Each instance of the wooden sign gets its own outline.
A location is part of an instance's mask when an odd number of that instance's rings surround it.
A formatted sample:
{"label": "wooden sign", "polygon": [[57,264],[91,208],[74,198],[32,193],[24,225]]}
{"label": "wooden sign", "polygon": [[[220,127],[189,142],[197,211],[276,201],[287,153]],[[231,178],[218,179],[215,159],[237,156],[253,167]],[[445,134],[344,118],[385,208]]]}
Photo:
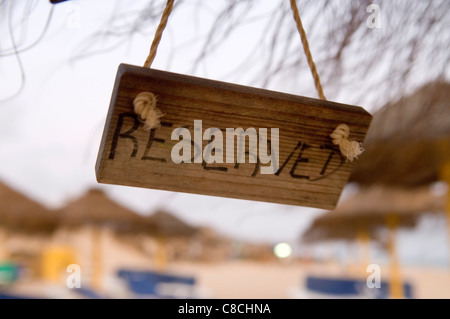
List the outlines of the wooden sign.
{"label": "wooden sign", "polygon": [[[339,124],[346,124],[350,129],[350,139],[363,142],[372,118],[363,108],[265,90],[236,85],[129,65],[121,64],[118,71],[96,164],[97,182],[209,195],[330,209],[334,208],[351,172],[352,164],[343,157],[337,146],[333,144],[330,135]],[[151,92],[157,96],[157,106],[163,114],[160,129],[145,130],[138,115],[134,113],[133,101],[140,92]]]}

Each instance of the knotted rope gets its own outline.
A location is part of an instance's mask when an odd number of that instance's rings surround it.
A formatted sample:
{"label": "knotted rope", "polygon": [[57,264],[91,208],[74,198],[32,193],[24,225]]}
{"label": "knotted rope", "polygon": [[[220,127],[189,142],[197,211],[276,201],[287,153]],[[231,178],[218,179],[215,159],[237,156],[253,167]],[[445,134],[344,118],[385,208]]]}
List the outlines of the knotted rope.
{"label": "knotted rope", "polygon": [[140,92],[136,97],[133,102],[134,108],[135,113],[139,115],[139,119],[144,122],[144,130],[156,129],[160,127],[160,123],[159,118],[164,115],[156,106],[157,100],[156,96],[150,92]]}
{"label": "knotted rope", "polygon": [[[144,130],[156,129],[160,127],[160,119],[164,114],[156,107],[157,99],[153,93],[149,92],[141,92],[136,97],[133,102],[135,112],[144,123]],[[167,0],[167,2],[152,42],[149,54],[143,66],[149,69],[156,55],[158,46],[162,37],[162,34],[167,24],[171,12],[172,12],[174,0]]]}
{"label": "knotted rope", "polygon": [[344,124],[339,124],[335,130],[329,135],[332,139],[333,144],[338,145],[343,156],[346,156],[347,160],[352,161],[360,155],[364,150],[362,147],[362,144],[356,141],[349,141],[348,139],[350,130],[348,126]]}
{"label": "knotted rope", "polygon": [[[356,141],[349,141],[348,139],[350,131],[349,127],[344,124],[340,124],[330,135],[334,144],[339,146],[342,155],[346,157],[348,161],[352,161],[360,155],[364,151],[361,144]],[[315,85],[318,95],[322,100],[326,100],[317,70],[310,51],[306,33],[303,27],[296,2],[296,0],[291,0],[290,3],[294,18],[301,40],[305,55],[314,80]]]}
{"label": "knotted rope", "polygon": [[[140,120],[144,121],[144,129],[147,130],[155,129],[160,127],[160,119],[164,114],[156,107],[157,99],[153,93],[149,92],[141,92],[136,97],[133,102],[135,113],[139,115]],[[351,162],[364,151],[360,142],[348,140],[350,130],[348,126],[344,124],[340,124],[330,135],[334,144],[339,146],[341,153]],[[317,70],[310,51],[306,33],[303,27],[296,2],[296,0],[290,0],[291,7],[296,25],[300,36],[305,55],[314,80],[315,86],[321,100],[326,100]],[[157,49],[173,8],[174,0],[167,0],[167,2],[152,42],[149,54],[143,66],[150,68],[156,55]]]}

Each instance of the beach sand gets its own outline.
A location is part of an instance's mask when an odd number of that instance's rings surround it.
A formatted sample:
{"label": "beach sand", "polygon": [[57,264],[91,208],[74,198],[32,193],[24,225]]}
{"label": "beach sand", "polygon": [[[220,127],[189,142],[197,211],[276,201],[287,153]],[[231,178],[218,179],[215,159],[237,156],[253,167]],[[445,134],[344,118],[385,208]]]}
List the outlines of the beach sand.
{"label": "beach sand", "polygon": [[[361,266],[356,265],[344,266],[334,262],[319,263],[296,260],[263,261],[236,259],[226,260],[218,262],[196,262],[192,261],[169,262],[164,269],[158,269],[153,258],[144,254],[141,250],[123,241],[109,232],[104,232],[102,236],[101,262],[102,276],[102,288],[99,293],[116,298],[130,298],[134,296],[127,291],[123,282],[116,277],[118,269],[141,270],[158,270],[185,276],[192,276],[196,278],[197,297],[203,298],[234,299],[261,299],[265,298],[272,299],[307,298],[312,296],[304,289],[305,281],[308,275],[345,278],[347,277],[365,279],[368,275]],[[450,269],[433,267],[402,267],[402,278],[413,285],[413,298],[424,299],[432,298],[445,299],[450,298]],[[62,236],[77,250],[77,261],[80,265],[83,287],[89,287],[92,274],[91,270],[92,266],[91,258],[92,254],[89,230],[82,230],[71,234]],[[31,279],[19,282],[11,288],[11,292],[36,296],[42,293],[51,298],[76,298],[76,295],[68,293],[64,286],[67,272],[61,271],[62,280],[58,285],[45,283],[41,280]],[[389,265],[381,265],[381,277],[383,281],[389,278]]]}
{"label": "beach sand", "polygon": [[[360,265],[348,265],[344,266],[333,262],[322,263],[304,262],[298,260],[282,261],[284,260],[267,262],[250,260],[230,260],[219,262],[191,262],[185,261],[169,263],[164,271],[177,274],[195,277],[200,293],[200,297],[225,299],[232,298],[243,299],[247,298],[264,299],[309,298],[304,288],[306,277],[310,275],[330,277],[346,277],[366,279],[368,275]],[[444,299],[450,298],[450,268],[426,267],[409,267],[402,267],[401,273],[403,280],[412,284],[414,298],[423,299],[433,298]],[[153,260],[143,257],[140,252],[122,244],[112,237],[105,241],[105,262],[110,266],[107,272],[108,276],[113,276],[118,268],[147,269],[156,269]],[[389,280],[389,265],[381,265],[381,280]]]}

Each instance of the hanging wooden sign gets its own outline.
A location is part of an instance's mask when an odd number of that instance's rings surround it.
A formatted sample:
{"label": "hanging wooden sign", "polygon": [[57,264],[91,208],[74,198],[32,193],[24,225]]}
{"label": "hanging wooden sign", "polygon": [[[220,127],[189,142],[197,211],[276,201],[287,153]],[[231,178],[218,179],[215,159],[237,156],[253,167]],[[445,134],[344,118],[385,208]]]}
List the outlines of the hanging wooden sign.
{"label": "hanging wooden sign", "polygon": [[[359,143],[363,142],[372,118],[363,108],[271,91],[193,77],[129,65],[121,64],[118,71],[96,164],[97,182],[183,192],[330,209],[334,208],[351,173],[352,163],[343,156],[338,146],[334,145],[330,135],[339,124],[346,124],[350,130],[350,138]],[[137,95],[143,92],[152,92],[156,98],[160,123],[158,128],[146,130],[139,115],[134,112],[133,102]]]}

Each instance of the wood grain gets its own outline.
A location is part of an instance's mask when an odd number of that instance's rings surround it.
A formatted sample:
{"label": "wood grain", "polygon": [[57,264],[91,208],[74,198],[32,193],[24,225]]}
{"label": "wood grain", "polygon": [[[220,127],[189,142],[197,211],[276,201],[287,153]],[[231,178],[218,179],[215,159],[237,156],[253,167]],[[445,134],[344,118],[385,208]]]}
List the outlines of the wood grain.
{"label": "wood grain", "polygon": [[[165,190],[305,206],[329,209],[334,208],[349,177],[352,164],[345,161],[337,148],[332,144],[329,134],[342,122],[350,127],[350,139],[363,142],[372,118],[363,108],[271,91],[193,77],[129,65],[121,64],[118,70],[96,164],[96,174],[98,182]],[[202,120],[203,130],[212,127],[224,130],[228,128],[267,128],[269,137],[271,128],[279,128],[279,156],[280,168],[276,174],[261,174],[258,165],[247,162],[239,164],[233,163],[214,164],[196,163],[174,163],[171,158],[171,149],[179,140],[171,140],[171,132],[178,127],[187,127],[193,136],[194,120]],[[162,119],[162,128],[146,132],[133,111],[133,100],[137,94],[144,91],[154,92],[158,100],[157,106],[165,115]],[[202,149],[210,142],[203,141]]]}

